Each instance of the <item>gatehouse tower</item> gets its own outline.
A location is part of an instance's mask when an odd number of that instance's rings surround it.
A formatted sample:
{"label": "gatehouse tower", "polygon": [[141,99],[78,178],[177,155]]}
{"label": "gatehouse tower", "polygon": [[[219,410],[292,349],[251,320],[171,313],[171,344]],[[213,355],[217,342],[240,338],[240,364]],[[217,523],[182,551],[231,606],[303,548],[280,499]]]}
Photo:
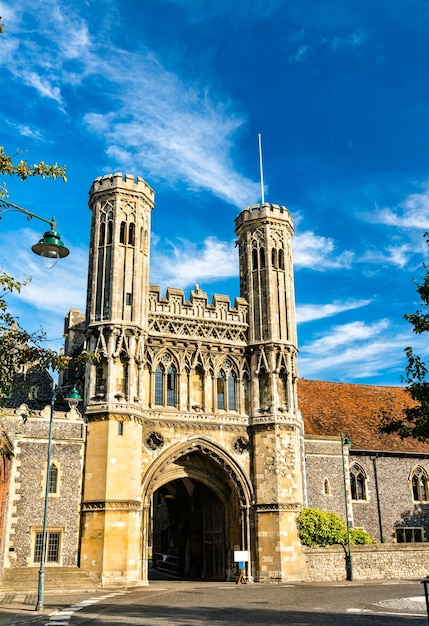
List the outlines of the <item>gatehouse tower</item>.
{"label": "gatehouse tower", "polygon": [[89,205],[92,212],[86,328],[87,349],[99,356],[87,369],[85,390],[88,431],[83,491],[80,566],[108,586],[116,584],[146,584],[153,566],[184,576],[219,580],[232,579],[235,550],[248,553],[247,576],[268,582],[303,579],[303,565],[296,527],[296,516],[302,505],[302,424],[296,400],[296,338],[291,241],[294,226],[287,208],[266,203],[245,209],[236,219],[240,267],[240,295],[232,304],[227,296],[215,295],[210,303],[206,294],[197,284],[187,300],[182,289],[168,288],[165,297],[149,281],[150,224],[155,194],[143,179],[117,174],[96,179],[91,187]]}

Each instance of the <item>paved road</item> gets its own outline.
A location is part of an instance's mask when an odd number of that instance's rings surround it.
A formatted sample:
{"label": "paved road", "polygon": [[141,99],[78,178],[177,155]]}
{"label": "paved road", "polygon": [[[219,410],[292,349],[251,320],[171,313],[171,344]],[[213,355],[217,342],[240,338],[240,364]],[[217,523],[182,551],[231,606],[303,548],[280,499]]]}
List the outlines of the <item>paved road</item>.
{"label": "paved road", "polygon": [[306,584],[272,586],[256,584],[238,586],[230,583],[213,583],[168,581],[153,583],[146,587],[127,592],[98,596],[94,601],[88,599],[46,621],[48,625],[93,626],[133,625],[146,626],[197,626],[210,624],[215,626],[248,625],[272,626],[276,624],[285,624],[292,626],[426,626],[428,622],[424,597],[423,585],[416,582],[376,584],[343,583],[314,585]]}

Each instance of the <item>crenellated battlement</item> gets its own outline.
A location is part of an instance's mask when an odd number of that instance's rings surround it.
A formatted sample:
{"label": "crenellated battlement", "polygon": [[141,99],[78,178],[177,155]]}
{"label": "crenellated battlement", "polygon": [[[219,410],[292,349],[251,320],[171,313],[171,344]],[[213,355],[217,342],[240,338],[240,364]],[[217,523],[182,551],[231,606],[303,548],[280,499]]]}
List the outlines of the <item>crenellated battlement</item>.
{"label": "crenellated battlement", "polygon": [[155,192],[146,182],[143,178],[134,176],[129,174],[124,174],[120,173],[110,174],[98,177],[94,181],[89,192],[89,196],[91,197],[97,194],[119,189],[130,192],[139,193],[143,193],[154,202]]}
{"label": "crenellated battlement", "polygon": [[269,218],[286,222],[293,230],[293,220],[287,208],[287,207],[275,204],[263,203],[262,205],[257,204],[245,207],[235,220],[235,225],[236,231],[246,223],[253,224],[258,220]]}
{"label": "crenellated battlement", "polygon": [[183,289],[171,288],[167,288],[166,298],[161,297],[159,286],[150,285],[149,290],[149,313],[180,316],[194,319],[197,318],[207,320],[229,322],[243,324],[247,324],[247,316],[248,306],[247,301],[243,298],[239,297],[235,298],[234,307],[231,307],[230,299],[227,295],[214,294],[211,305],[208,301],[207,293],[200,289],[198,285],[190,292],[190,300],[186,301]]}

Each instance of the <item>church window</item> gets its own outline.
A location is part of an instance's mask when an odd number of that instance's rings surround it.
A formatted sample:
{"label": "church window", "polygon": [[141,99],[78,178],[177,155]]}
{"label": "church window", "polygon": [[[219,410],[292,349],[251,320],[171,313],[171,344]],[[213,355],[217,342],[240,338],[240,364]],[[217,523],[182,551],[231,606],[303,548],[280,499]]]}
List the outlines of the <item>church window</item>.
{"label": "church window", "polygon": [[118,435],[122,436],[124,431],[124,423],[123,421],[119,421],[117,422],[118,428]]}
{"label": "church window", "polygon": [[28,394],[28,398],[31,399],[37,399],[38,397],[39,387],[34,385],[32,385],[29,389]]}
{"label": "church window", "polygon": [[356,463],[351,469],[350,474],[350,480],[351,494],[352,500],[358,501],[367,499],[366,490],[366,477],[363,469]]}
{"label": "church window", "polygon": [[125,244],[126,242],[126,226],[125,222],[121,222],[120,227],[120,243]]}
{"label": "church window", "polygon": [[423,468],[418,467],[412,472],[411,483],[413,496],[413,500],[419,502],[423,502],[428,500],[428,478],[426,473]]}
{"label": "church window", "polygon": [[57,466],[53,463],[52,463],[49,470],[48,485],[48,493],[51,494],[55,494],[57,493],[58,485],[58,470]]}
{"label": "church window", "polygon": [[128,236],[128,243],[130,246],[134,246],[135,238],[135,227],[134,223],[130,223],[129,225]]}
{"label": "church window", "polygon": [[264,248],[261,248],[260,251],[260,266],[261,268],[265,268],[265,252]]}
{"label": "church window", "polygon": [[155,404],[158,405],[162,405],[163,403],[163,371],[161,367],[162,366],[158,366],[155,373]]}

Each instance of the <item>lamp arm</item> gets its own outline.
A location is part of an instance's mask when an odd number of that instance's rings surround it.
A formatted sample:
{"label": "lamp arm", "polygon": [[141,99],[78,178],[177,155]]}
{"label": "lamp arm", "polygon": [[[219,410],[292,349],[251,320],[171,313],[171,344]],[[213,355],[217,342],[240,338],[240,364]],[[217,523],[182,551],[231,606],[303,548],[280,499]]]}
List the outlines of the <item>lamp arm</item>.
{"label": "lamp arm", "polygon": [[14,210],[26,214],[28,219],[35,218],[49,224],[51,228],[51,230],[55,230],[57,224],[54,218],[48,220],[19,206],[12,203],[3,199],[0,200],[0,205],[5,205],[7,208],[0,208],[0,213],[6,212],[10,210]]}

